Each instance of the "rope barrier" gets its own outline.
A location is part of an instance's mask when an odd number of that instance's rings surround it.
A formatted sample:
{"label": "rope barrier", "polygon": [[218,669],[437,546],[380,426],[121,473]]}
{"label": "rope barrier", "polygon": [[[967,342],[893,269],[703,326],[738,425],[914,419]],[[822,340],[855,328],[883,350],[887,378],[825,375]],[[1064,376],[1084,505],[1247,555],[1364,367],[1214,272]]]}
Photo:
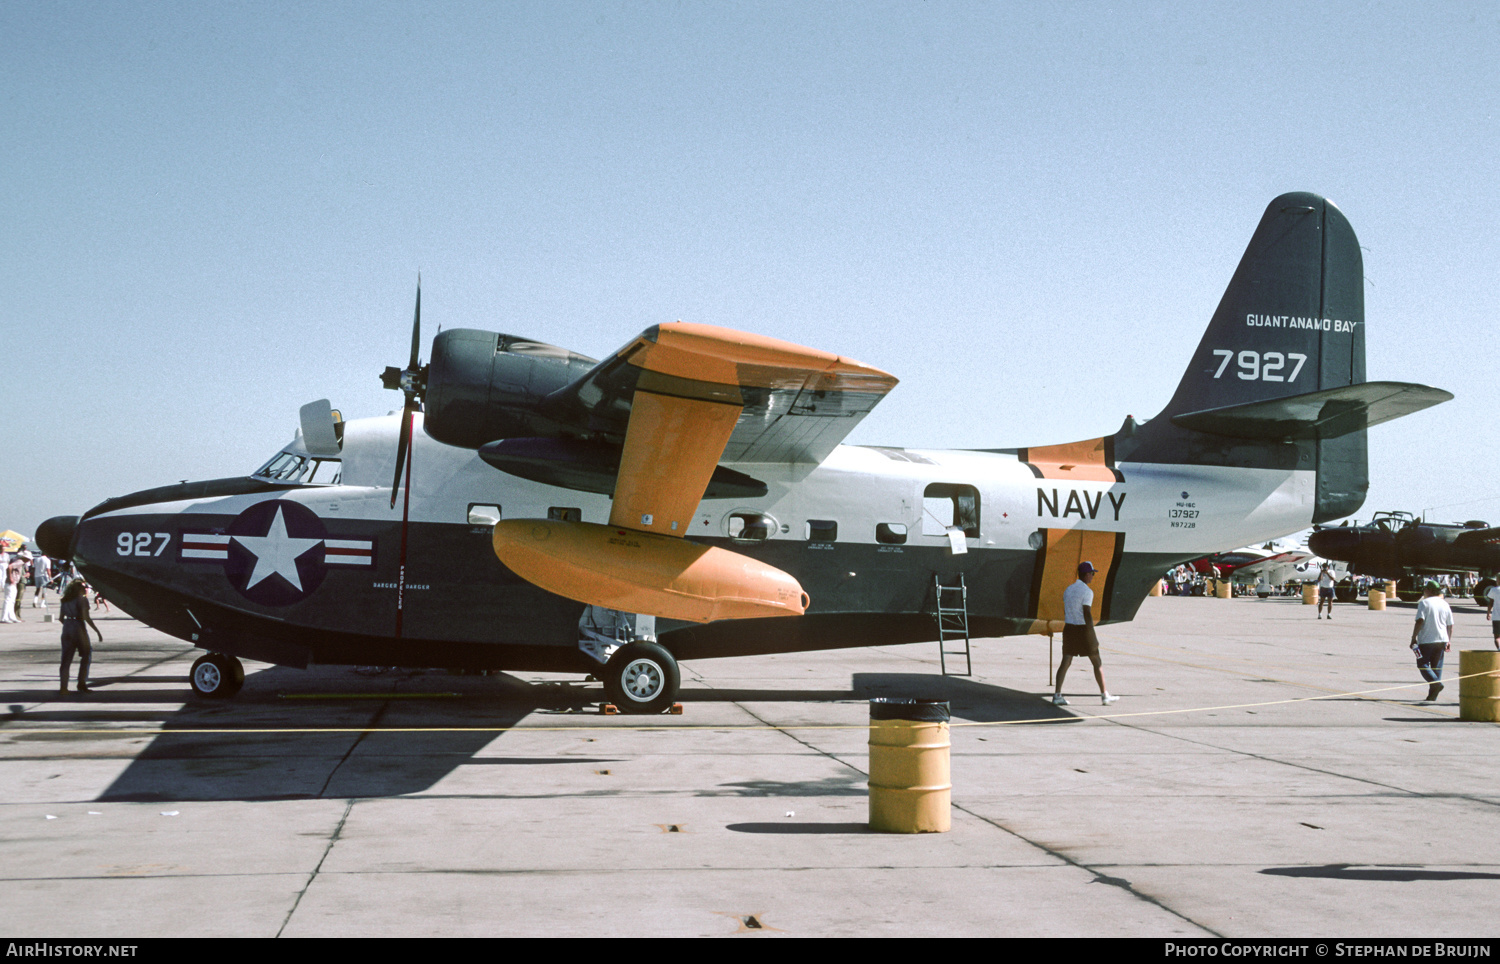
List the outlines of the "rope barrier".
{"label": "rope barrier", "polygon": [[[865,730],[869,725],[867,721],[854,724],[791,723],[787,724],[587,724],[556,726],[518,724],[476,727],[286,727],[252,728],[121,728],[91,729],[59,727],[15,728],[0,721],[0,736],[31,734],[120,735],[226,735],[422,733],[497,733],[511,731],[544,732],[624,731],[754,731]],[[1016,720],[951,722],[950,727],[983,727],[1086,722],[1090,720],[1116,720],[1251,708],[1367,696],[1371,694],[1429,686],[1425,681],[1363,690],[1247,703],[1079,716],[1051,716]],[[1495,675],[1490,671],[1450,677],[1454,681],[1474,677]]]}

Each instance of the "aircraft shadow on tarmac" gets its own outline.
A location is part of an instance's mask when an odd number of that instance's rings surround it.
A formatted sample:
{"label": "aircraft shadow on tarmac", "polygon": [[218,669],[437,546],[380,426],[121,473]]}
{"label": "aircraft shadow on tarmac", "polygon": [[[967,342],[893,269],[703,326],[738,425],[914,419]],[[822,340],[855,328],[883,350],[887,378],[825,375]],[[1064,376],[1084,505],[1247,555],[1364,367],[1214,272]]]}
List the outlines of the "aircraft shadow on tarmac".
{"label": "aircraft shadow on tarmac", "polygon": [[[796,823],[755,822],[730,824],[725,829],[736,832],[758,834],[866,834],[872,832],[867,823],[846,822],[842,823]],[[864,795],[865,791],[861,790],[859,795]]]}
{"label": "aircraft shadow on tarmac", "polygon": [[[441,671],[360,672],[346,667],[316,667],[307,671],[274,667],[247,675],[243,689],[230,701],[188,698],[178,711],[150,717],[162,720],[162,729],[100,796],[101,801],[261,800],[398,796],[428,790],[460,766],[589,765],[616,761],[584,756],[475,756],[505,731],[534,712],[577,712],[593,702],[579,687],[532,685],[507,675],[457,676]],[[134,676],[116,688],[105,681],[83,702],[25,715],[27,719],[62,719],[76,723],[129,723],[138,715],[109,710],[109,703],[183,702],[186,679],[174,677],[170,689],[142,693]]]}
{"label": "aircraft shadow on tarmac", "polygon": [[1462,880],[1479,879],[1500,879],[1500,874],[1486,872],[1464,871],[1432,871],[1409,866],[1385,867],[1373,867],[1365,865],[1329,864],[1317,866],[1267,868],[1258,872],[1262,874],[1289,877],[1369,881],[1392,881],[1397,882]]}
{"label": "aircraft shadow on tarmac", "polygon": [[854,673],[848,690],[746,689],[683,690],[682,702],[794,702],[817,701],[862,702],[877,698],[896,699],[932,699],[949,701],[952,717],[972,722],[1071,721],[1080,718],[1030,693],[977,682],[966,678],[915,673]]}
{"label": "aircraft shadow on tarmac", "polygon": [[[192,698],[182,676],[146,676],[96,680],[93,693],[23,711],[21,702],[36,705],[36,691],[0,693],[0,705],[11,704],[7,722],[44,722],[115,728],[132,723],[161,723],[162,729],[98,798],[102,801],[260,800],[396,796],[427,791],[460,766],[590,765],[617,761],[581,756],[477,756],[503,732],[533,714],[573,714],[588,711],[605,698],[598,684],[528,683],[509,675],[457,676],[436,670],[393,670],[377,674],[343,667],[316,667],[306,671],[275,667],[249,674],[239,695],[227,701]],[[1070,714],[1030,694],[960,678],[923,674],[856,673],[847,690],[685,688],[683,703],[864,701],[875,698],[948,699],[954,718],[976,722],[1075,719]],[[701,795],[787,797],[864,795],[863,780],[852,778],[791,783],[757,781],[704,788]],[[87,742],[111,738],[97,730],[90,733],[17,733],[14,740]],[[152,703],[173,704],[175,709],[149,710]]]}

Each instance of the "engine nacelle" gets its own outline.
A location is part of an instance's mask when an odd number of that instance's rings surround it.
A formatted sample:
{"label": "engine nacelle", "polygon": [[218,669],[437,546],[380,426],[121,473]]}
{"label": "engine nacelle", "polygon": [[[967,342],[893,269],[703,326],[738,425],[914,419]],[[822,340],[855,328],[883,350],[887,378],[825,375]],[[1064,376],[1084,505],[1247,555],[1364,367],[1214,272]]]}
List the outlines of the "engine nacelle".
{"label": "engine nacelle", "polygon": [[441,332],[434,340],[432,358],[426,373],[424,428],[431,437],[444,443],[474,449],[497,439],[551,435],[555,425],[542,408],[542,399],[591,370],[598,362],[568,350],[515,336],[472,329],[453,329]]}

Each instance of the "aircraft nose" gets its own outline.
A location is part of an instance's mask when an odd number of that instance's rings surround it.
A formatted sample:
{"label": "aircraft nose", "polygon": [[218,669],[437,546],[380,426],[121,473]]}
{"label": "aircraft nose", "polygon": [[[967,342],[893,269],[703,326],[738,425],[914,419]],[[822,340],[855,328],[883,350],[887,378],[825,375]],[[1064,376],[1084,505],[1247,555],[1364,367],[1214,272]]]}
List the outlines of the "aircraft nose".
{"label": "aircraft nose", "polygon": [[67,559],[71,557],[73,544],[79,518],[78,516],[62,516],[46,519],[37,529],[35,539],[44,554],[52,558]]}
{"label": "aircraft nose", "polygon": [[1341,558],[1350,551],[1358,547],[1360,533],[1348,528],[1330,528],[1313,532],[1308,539],[1308,547],[1315,555],[1331,559]]}

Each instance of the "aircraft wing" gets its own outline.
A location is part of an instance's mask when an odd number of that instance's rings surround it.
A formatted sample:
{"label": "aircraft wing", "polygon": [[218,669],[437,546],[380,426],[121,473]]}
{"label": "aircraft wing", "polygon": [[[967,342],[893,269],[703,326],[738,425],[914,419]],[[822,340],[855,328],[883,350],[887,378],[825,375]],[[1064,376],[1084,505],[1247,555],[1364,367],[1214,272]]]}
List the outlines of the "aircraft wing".
{"label": "aircraft wing", "polygon": [[547,401],[554,412],[570,412],[573,424],[586,424],[593,437],[622,440],[610,525],[672,536],[683,536],[719,462],[818,464],[898,382],[892,375],[838,355],[756,335],[705,325],[678,322],[651,327]]}
{"label": "aircraft wing", "polygon": [[1293,566],[1297,563],[1312,556],[1310,552],[1299,550],[1286,550],[1269,555],[1262,559],[1249,563],[1234,570],[1234,575],[1261,574],[1267,574],[1282,567]]}

